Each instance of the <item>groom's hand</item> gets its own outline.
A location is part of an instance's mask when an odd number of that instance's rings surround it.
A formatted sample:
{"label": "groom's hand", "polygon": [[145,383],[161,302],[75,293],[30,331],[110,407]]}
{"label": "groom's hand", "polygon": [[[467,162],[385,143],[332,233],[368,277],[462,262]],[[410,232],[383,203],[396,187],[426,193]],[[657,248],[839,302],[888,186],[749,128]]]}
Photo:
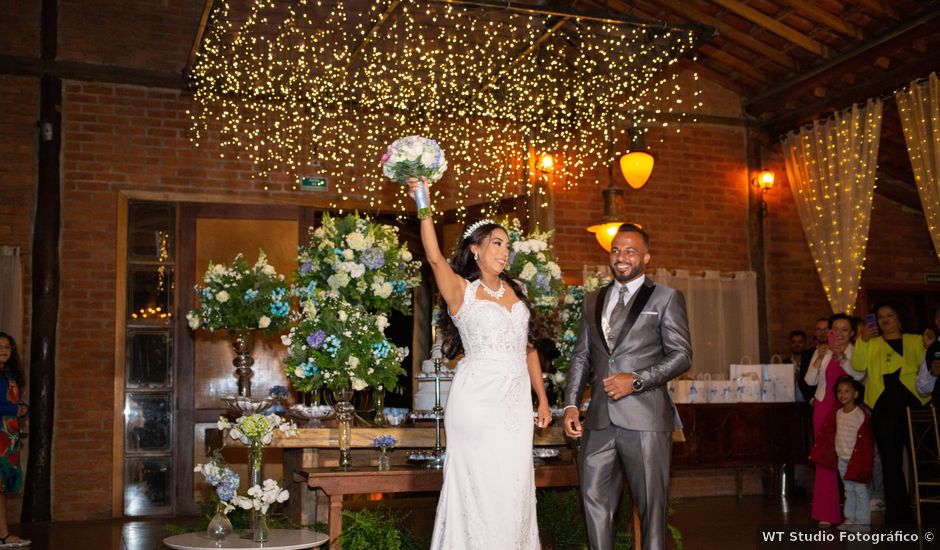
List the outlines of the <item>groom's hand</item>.
{"label": "groom's hand", "polygon": [[604,390],[610,399],[615,400],[628,396],[633,392],[633,373],[618,373],[604,379]]}
{"label": "groom's hand", "polygon": [[566,435],[571,438],[576,439],[582,437],[582,425],[579,419],[579,413],[578,408],[573,406],[565,409],[563,419],[563,423]]}

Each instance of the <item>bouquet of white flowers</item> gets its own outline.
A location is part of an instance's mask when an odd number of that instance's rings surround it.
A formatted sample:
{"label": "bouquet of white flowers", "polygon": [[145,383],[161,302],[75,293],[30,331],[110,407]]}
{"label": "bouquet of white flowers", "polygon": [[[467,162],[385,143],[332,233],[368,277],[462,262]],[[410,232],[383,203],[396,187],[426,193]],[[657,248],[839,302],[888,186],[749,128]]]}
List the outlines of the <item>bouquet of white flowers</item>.
{"label": "bouquet of white flowers", "polygon": [[310,245],[299,250],[298,261],[299,267],[294,279],[294,292],[302,303],[311,299],[314,303],[327,298],[340,299],[353,304],[362,304],[367,310],[387,314],[394,309],[406,314],[410,313],[412,298],[410,290],[420,284],[420,262],[414,260],[406,244],[400,244],[397,227],[378,223],[353,213],[337,220],[324,213],[321,225],[310,232]]}
{"label": "bouquet of white flowers", "polygon": [[259,251],[259,258],[252,267],[239,253],[230,266],[210,263],[204,277],[204,286],[196,286],[196,294],[200,302],[200,308],[187,313],[188,325],[193,329],[203,328],[211,332],[219,329],[238,330],[261,329],[271,333],[277,332],[285,326],[290,309],[288,286],[284,281],[284,276],[277,274],[275,268],[269,264],[263,251]]}
{"label": "bouquet of white flowers", "polygon": [[281,489],[275,480],[271,479],[267,479],[263,482],[263,486],[255,485],[249,488],[247,492],[248,496],[237,496],[233,497],[232,502],[236,505],[246,510],[255,510],[259,512],[263,515],[267,514],[270,506],[275,503],[282,503],[288,500],[289,494],[286,489]]}
{"label": "bouquet of white flowers", "polygon": [[407,347],[397,347],[385,338],[384,331],[390,322],[384,314],[372,315],[361,306],[328,297],[316,303],[308,298],[301,302],[301,313],[288,334],[281,337],[288,350],[285,360],[287,377],[298,390],[307,392],[324,384],[334,390],[349,387],[358,391],[370,387],[392,390],[397,386],[398,376],[404,374],[401,363],[409,351]]}
{"label": "bouquet of white flowers", "polygon": [[[436,141],[419,136],[409,136],[397,140],[390,145],[381,159],[384,175],[389,178],[405,185],[407,178],[426,178],[433,182],[439,180],[447,168],[447,162],[441,149]],[[429,199],[423,187],[415,193],[419,217],[425,217],[430,214],[430,208]]]}

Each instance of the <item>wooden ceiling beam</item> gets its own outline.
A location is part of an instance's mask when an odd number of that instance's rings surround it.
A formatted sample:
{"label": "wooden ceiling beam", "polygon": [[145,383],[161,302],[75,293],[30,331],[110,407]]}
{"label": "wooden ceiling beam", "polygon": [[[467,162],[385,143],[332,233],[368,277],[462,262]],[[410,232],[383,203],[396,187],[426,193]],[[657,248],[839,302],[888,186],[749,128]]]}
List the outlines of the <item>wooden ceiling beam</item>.
{"label": "wooden ceiling beam", "polygon": [[[746,33],[741,31],[717,18],[696,9],[685,0],[651,0],[655,3],[692,21],[698,21],[716,28],[721,36],[745,48],[760,54],[769,60],[787,69],[796,69],[797,65],[793,59],[778,49],[758,40]],[[611,2],[611,6],[626,5],[622,2]]]}
{"label": "wooden ceiling beam", "polygon": [[186,72],[188,73],[195,65],[197,55],[201,46],[202,41],[214,3],[214,0],[205,0],[203,11],[200,17],[200,21],[198,25],[196,34],[192,45]]}
{"label": "wooden ceiling beam", "polygon": [[741,73],[750,77],[760,84],[767,84],[767,78],[765,74],[753,65],[718,48],[707,44],[702,44],[699,48],[700,53],[722,63],[731,68]]}
{"label": "wooden ceiling beam", "polygon": [[940,19],[940,7],[935,7],[911,20],[906,21],[883,33],[826,62],[763,91],[745,101],[745,108],[755,116],[767,111],[773,111],[780,105],[786,102],[790,95],[801,93],[801,91],[825,84],[855,72],[861,64],[868,64],[871,60],[884,55],[890,55],[920,38],[935,36],[935,29]]}
{"label": "wooden ceiling beam", "polygon": [[143,69],[61,60],[46,60],[31,57],[0,54],[0,75],[9,75],[42,77],[44,75],[54,76],[63,79],[91,82],[102,82],[177,90],[186,89],[186,78],[183,72],[177,72]]}
{"label": "wooden ceiling beam", "polygon": [[817,24],[825,26],[851,38],[861,40],[863,36],[862,32],[857,28],[840,17],[820,7],[816,3],[806,0],[777,0],[782,3],[789,6],[798,12],[800,16],[804,17]]}
{"label": "wooden ceiling beam", "polygon": [[829,48],[820,42],[757,10],[737,0],[711,0],[711,1],[759,26],[820,57],[828,59],[832,56]]}
{"label": "wooden ceiling beam", "polygon": [[878,16],[885,16],[896,20],[900,18],[889,3],[884,0],[857,0],[857,3],[861,5],[870,12]]}
{"label": "wooden ceiling beam", "polygon": [[791,112],[780,115],[767,122],[766,126],[771,134],[781,134],[835,110],[847,108],[853,103],[890,93],[914,79],[924,76],[933,68],[940,66],[940,48],[922,58],[916,59],[885,73],[881,78],[866,81],[862,84],[839,92],[827,98]]}

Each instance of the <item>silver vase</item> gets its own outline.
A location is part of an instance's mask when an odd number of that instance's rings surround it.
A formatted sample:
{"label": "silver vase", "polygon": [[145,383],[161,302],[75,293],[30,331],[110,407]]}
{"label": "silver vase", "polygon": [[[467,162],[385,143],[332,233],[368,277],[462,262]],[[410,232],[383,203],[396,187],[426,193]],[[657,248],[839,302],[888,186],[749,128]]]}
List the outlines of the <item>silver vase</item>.
{"label": "silver vase", "polygon": [[251,379],[253,375],[252,366],[255,360],[251,357],[256,330],[231,330],[230,334],[232,345],[236,355],[233,362],[238,380],[238,395],[242,397],[251,397]]}

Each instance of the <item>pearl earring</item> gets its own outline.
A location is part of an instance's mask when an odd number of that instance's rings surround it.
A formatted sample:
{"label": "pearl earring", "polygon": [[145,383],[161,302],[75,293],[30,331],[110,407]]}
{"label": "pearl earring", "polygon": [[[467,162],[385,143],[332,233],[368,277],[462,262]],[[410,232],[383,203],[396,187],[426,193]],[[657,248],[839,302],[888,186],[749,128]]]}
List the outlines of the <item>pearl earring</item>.
{"label": "pearl earring", "polygon": [[479,260],[479,255],[478,253],[474,253],[474,260]]}

